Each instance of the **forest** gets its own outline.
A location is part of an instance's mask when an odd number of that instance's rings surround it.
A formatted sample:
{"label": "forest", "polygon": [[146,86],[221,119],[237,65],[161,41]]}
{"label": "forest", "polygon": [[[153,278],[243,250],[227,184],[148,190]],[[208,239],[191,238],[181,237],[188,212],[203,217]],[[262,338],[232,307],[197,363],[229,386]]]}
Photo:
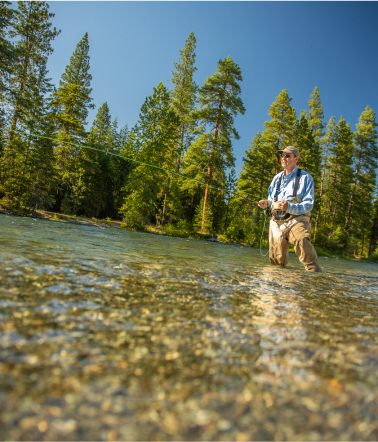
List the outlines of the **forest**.
{"label": "forest", "polygon": [[[271,179],[281,170],[275,151],[291,144],[301,152],[299,167],[310,172],[315,181],[316,204],[312,212],[312,241],[318,249],[331,253],[376,259],[378,255],[378,204],[376,171],[378,164],[377,125],[374,111],[367,105],[353,126],[342,117],[324,121],[320,92],[317,87],[309,91],[308,108],[297,112],[286,89],[280,91],[268,111],[269,119],[257,134],[251,134],[251,141],[245,154],[241,173],[236,177],[233,141],[239,139],[236,116],[245,112],[242,96],[242,69],[230,56],[214,64],[214,73],[200,86],[194,82],[196,39],[192,31],[173,65],[170,90],[159,81],[141,105],[138,121],[134,127],[119,127],[117,119],[112,117],[107,103],[97,103],[98,111],[88,132],[86,128],[89,110],[94,108],[91,84],[89,38],[87,32],[78,43],[57,86],[48,78],[47,61],[53,50],[53,41],[60,33],[50,21],[53,16],[46,2],[19,2],[16,10],[6,1],[0,1],[0,206],[30,211],[45,210],[91,218],[122,220],[124,228],[142,231],[155,225],[168,234],[176,232],[186,235],[196,232],[221,235],[231,241],[258,247],[264,223],[264,214],[253,201],[266,198]],[[269,234],[265,228],[265,242]]]}

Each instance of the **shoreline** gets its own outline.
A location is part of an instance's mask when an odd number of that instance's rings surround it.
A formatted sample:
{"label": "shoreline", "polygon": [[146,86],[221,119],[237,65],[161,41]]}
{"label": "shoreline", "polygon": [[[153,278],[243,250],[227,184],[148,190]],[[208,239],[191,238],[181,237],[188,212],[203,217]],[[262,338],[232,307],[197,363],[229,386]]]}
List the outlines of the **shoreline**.
{"label": "shoreline", "polygon": [[[53,212],[41,210],[36,210],[34,213],[30,214],[30,212],[20,210],[16,212],[14,210],[5,208],[0,206],[0,215],[27,217],[30,218],[56,222],[68,223],[77,225],[92,226],[103,228],[113,228],[143,233],[147,233],[171,237],[176,237],[184,239],[203,240],[211,242],[216,242],[227,245],[259,249],[260,248],[247,244],[223,241],[218,239],[216,240],[212,240],[212,234],[203,234],[195,233],[200,236],[198,239],[191,236],[186,236],[174,235],[166,233],[160,228],[155,226],[147,226],[145,231],[129,229],[125,227],[122,227],[123,222],[115,220],[99,220],[95,218],[89,218],[73,215],[61,214]],[[339,259],[344,259],[353,261],[377,263],[377,261],[364,257],[356,257],[333,254],[318,248],[316,248],[318,256],[323,257]],[[266,246],[261,249],[268,250]],[[293,253],[292,246],[289,251]]]}

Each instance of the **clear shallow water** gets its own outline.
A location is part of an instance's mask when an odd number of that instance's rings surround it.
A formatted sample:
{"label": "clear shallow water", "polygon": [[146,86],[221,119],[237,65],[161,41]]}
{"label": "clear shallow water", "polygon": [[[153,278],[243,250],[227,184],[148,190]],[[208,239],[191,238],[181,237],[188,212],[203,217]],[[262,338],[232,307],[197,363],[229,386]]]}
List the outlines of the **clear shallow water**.
{"label": "clear shallow water", "polygon": [[267,258],[254,249],[110,229],[106,229],[0,215],[0,439],[37,440],[378,440],[378,264],[319,258],[324,274],[306,274],[294,254],[290,254],[289,266],[283,270],[270,266]]}

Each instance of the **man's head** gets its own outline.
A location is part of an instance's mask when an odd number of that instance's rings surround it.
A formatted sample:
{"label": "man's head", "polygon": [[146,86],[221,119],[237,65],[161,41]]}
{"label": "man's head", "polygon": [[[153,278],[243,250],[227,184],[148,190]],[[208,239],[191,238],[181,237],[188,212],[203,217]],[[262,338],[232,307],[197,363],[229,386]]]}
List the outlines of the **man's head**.
{"label": "man's head", "polygon": [[285,170],[289,172],[293,170],[299,160],[300,154],[298,150],[295,147],[291,146],[287,146],[285,149],[277,151],[277,155],[281,155],[281,162],[282,166]]}

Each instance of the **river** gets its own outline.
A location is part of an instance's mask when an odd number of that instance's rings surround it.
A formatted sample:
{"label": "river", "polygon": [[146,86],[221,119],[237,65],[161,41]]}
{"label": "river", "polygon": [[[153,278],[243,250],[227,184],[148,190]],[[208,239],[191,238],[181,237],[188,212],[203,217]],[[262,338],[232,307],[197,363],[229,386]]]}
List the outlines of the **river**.
{"label": "river", "polygon": [[0,215],[0,440],[378,440],[378,267],[376,263],[319,258],[324,273],[307,274],[295,255],[290,253],[288,268],[274,268],[258,249],[111,229]]}

